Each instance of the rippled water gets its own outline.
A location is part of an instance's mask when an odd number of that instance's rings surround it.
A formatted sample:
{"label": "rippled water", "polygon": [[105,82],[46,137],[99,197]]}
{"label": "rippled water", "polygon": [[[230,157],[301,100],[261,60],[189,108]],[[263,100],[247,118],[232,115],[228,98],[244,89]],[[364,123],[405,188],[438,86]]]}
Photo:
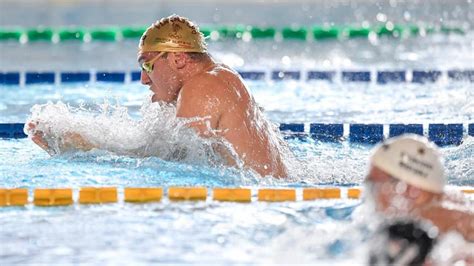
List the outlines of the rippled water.
{"label": "rippled water", "polygon": [[[25,208],[1,208],[0,260],[6,263],[182,263],[191,262],[224,264],[231,263],[340,263],[365,263],[366,246],[359,243],[365,243],[369,229],[364,212],[353,213],[360,201],[343,200],[285,203],[220,203],[211,201],[174,203],[164,199],[161,203],[141,205],[123,203],[99,206],[76,205],[71,207],[45,208],[29,206]],[[196,186],[298,187],[322,185],[360,185],[365,175],[370,147],[344,143],[340,144],[290,140],[289,144],[295,155],[304,165],[293,179],[259,178],[236,170],[206,166],[201,164],[165,161],[158,158],[136,158],[101,152],[67,154],[53,158],[26,139],[16,140],[0,140],[0,183],[4,187],[71,187],[94,186],[139,187]],[[431,108],[439,108],[439,112],[427,112],[401,97],[395,101],[401,103],[398,111],[390,105],[380,103],[398,94],[387,93],[386,87],[369,85],[357,92],[354,103],[365,102],[357,107],[347,103],[351,101],[343,84],[309,84],[288,82],[267,84],[262,82],[250,82],[257,101],[266,109],[267,116],[274,121],[328,122],[375,121],[379,122],[434,121],[442,113],[450,122],[469,121],[471,112],[456,112],[442,108],[451,101],[432,96],[437,88],[441,94],[448,93],[438,85],[432,85],[432,91],[420,85],[412,85],[423,92],[409,87],[407,93],[413,95],[413,100],[422,102],[431,99]],[[78,107],[83,99],[83,107],[99,114],[105,97],[113,94],[124,107],[128,107],[133,119],[140,119],[139,107],[148,93],[138,84],[118,85],[96,84],[57,87],[47,86],[33,86],[25,88],[12,88],[25,92],[21,96],[2,87],[6,96],[2,100],[8,107],[10,121],[20,122],[30,115],[28,109],[35,103],[44,103],[48,100],[62,100]],[[445,157],[449,184],[473,186],[474,138],[468,136],[460,146],[442,148]],[[469,84],[461,83],[453,89],[470,95]],[[385,108],[388,117],[398,117],[394,121],[386,118],[372,119],[382,113]],[[458,104],[470,106],[467,98],[457,97]],[[337,97],[345,100],[346,104],[330,105]],[[419,111],[431,119],[425,120],[412,114]],[[295,108],[306,114],[306,119],[297,116]],[[313,87],[322,86],[321,96]],[[377,92],[370,96],[371,89],[380,91],[376,102]],[[281,111],[274,110],[280,100]],[[22,111],[11,111],[13,106]],[[330,114],[323,119],[321,113]],[[363,98],[363,91],[370,95]]]}
{"label": "rippled water", "polygon": [[[359,201],[345,200],[284,203],[218,203],[214,201],[173,203],[165,199],[162,203],[139,205],[122,203],[97,206],[78,205],[56,208],[42,208],[31,206],[23,208],[0,208],[0,264],[61,263],[123,264],[150,263],[183,263],[188,262],[228,264],[235,263],[282,263],[365,264],[365,243],[370,229],[367,220],[374,220],[358,208]],[[27,139],[17,140],[0,140],[0,187],[73,187],[90,186],[143,187],[184,185],[189,186],[299,187],[320,185],[339,186],[360,185],[365,175],[370,146],[294,140],[288,141],[292,151],[302,164],[292,179],[257,178],[249,173],[193,162],[168,161],[153,157],[138,158],[97,151],[90,153],[75,153],[51,157]],[[256,100],[265,110],[265,115],[273,122],[382,123],[473,123],[473,83],[440,81],[432,84],[395,84],[381,85],[373,83],[280,82],[246,81]],[[368,70],[401,69],[471,69],[474,58],[472,36],[470,31],[467,36],[434,35],[423,38],[334,41],[320,42],[218,42],[210,44],[210,49],[217,59],[239,69],[329,69],[333,70],[358,69]],[[0,122],[25,122],[33,105],[61,101],[75,108],[81,106],[96,114],[106,102],[127,108],[131,119],[140,120],[140,109],[149,90],[138,83],[118,84],[96,83],[68,85],[0,86]],[[103,70],[135,70],[136,43],[119,43],[61,44],[55,45],[40,43],[20,46],[13,43],[0,43],[0,71],[42,70],[73,71],[94,69]],[[441,148],[446,160],[448,183],[455,186],[474,186],[474,138],[466,137],[460,146]]]}
{"label": "rippled water", "polygon": [[[362,239],[357,232],[357,226],[349,221],[332,218],[326,214],[339,207],[354,206],[354,203],[278,203],[274,204],[256,203],[251,205],[234,203],[166,203],[139,205],[82,206],[61,208],[34,208],[30,210],[0,210],[2,225],[0,259],[9,263],[98,263],[182,263],[189,262],[226,264],[230,262],[235,263],[283,263],[311,262],[325,260],[347,261],[348,256],[355,257],[360,261],[364,260],[362,254],[348,253],[352,242],[343,243],[348,237],[343,234],[351,233],[350,240]],[[302,255],[295,258],[287,257],[294,252]]]}
{"label": "rippled water", "polygon": [[[246,81],[258,104],[265,109],[266,116],[275,123],[307,122],[336,123],[468,123],[474,121],[474,91],[472,83],[464,82],[440,82],[432,84],[389,84],[385,85],[366,83],[343,83],[282,81],[284,82]],[[128,114],[138,118],[139,110],[149,92],[147,88],[139,83],[123,84],[118,84],[96,83],[98,84],[54,85],[34,85],[23,88],[16,86],[4,86],[0,88],[3,97],[0,101],[0,114],[3,122],[25,122],[33,105],[40,103],[63,101],[74,107],[81,105],[97,110],[106,98],[111,103],[117,103],[128,108]]]}

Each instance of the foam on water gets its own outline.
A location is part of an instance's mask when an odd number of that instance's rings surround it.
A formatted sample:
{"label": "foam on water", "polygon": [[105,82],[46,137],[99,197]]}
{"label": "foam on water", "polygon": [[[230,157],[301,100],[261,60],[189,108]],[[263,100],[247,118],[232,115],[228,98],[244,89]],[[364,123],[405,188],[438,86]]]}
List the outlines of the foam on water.
{"label": "foam on water", "polygon": [[[142,106],[140,111],[142,118],[138,120],[132,119],[128,114],[128,109],[118,104],[112,105],[107,98],[100,107],[99,112],[95,112],[82,108],[74,108],[61,102],[33,106],[31,115],[27,122],[38,123],[36,130],[43,131],[51,148],[50,154],[55,155],[67,152],[67,148],[62,137],[69,132],[75,132],[82,136],[100,150],[106,150],[118,155],[146,157],[153,156],[167,160],[198,164],[219,165],[223,164],[220,158],[213,150],[212,145],[217,143],[222,144],[222,140],[214,139],[205,139],[198,137],[196,133],[185,125],[200,118],[185,119],[176,117],[176,108],[172,105],[161,103],[153,103],[148,97]],[[30,135],[36,131],[30,129],[25,124],[25,133]]]}
{"label": "foam on water", "polygon": [[445,164],[444,164],[448,182],[452,184],[470,186],[474,186],[474,137],[469,136],[465,138],[460,146],[454,147],[456,146],[449,147],[442,149],[442,153],[445,158]]}
{"label": "foam on water", "polygon": [[[112,103],[107,99],[97,108],[87,109],[82,106],[74,108],[61,102],[32,106],[30,117],[25,125],[25,133],[31,137],[37,132],[41,132],[48,144],[48,154],[55,155],[74,157],[81,155],[97,157],[108,151],[115,156],[123,156],[143,158],[148,157],[155,157],[168,161],[189,165],[198,165],[204,167],[212,167],[228,173],[225,161],[215,147],[224,147],[236,163],[233,171],[240,174],[243,179],[253,179],[259,175],[244,166],[230,143],[221,137],[203,138],[199,137],[194,130],[188,127],[189,123],[205,119],[200,117],[185,119],[176,117],[176,108],[173,104],[155,103],[148,96],[140,110],[141,117],[137,120],[129,117],[127,107]],[[268,122],[262,117],[260,111],[256,109],[255,122],[260,130],[268,131],[269,141],[278,144],[283,142],[275,126]],[[71,133],[79,136],[94,147],[91,152],[85,152],[70,144]],[[283,148],[286,157],[293,157],[289,151]],[[34,128],[29,125],[30,123],[37,124]]]}
{"label": "foam on water", "polygon": [[[328,211],[336,210],[341,207],[333,208],[320,208],[317,210],[311,210],[312,214],[306,219],[314,219],[321,222],[315,223],[310,223],[302,222],[297,220],[288,222],[290,224],[284,232],[273,238],[269,245],[265,246],[257,252],[259,258],[263,258],[262,263],[269,258],[272,263],[295,264],[303,264],[310,263],[314,261],[332,261],[336,260],[340,263],[346,259],[351,258],[352,263],[363,264],[365,261],[366,252],[365,247],[358,246],[357,244],[365,240],[367,233],[365,221],[361,219],[335,219],[328,215]],[[288,249],[289,245],[293,248]],[[353,209],[353,205],[349,207]]]}
{"label": "foam on water", "polygon": [[[289,160],[291,178],[280,180],[270,177],[262,178],[251,171],[225,166],[220,157],[212,148],[214,143],[229,144],[217,139],[203,139],[185,125],[190,119],[176,119],[176,108],[172,105],[152,103],[147,96],[140,110],[140,119],[131,118],[127,107],[106,98],[101,105],[72,107],[61,102],[34,105],[29,121],[39,121],[37,129],[47,132],[54,157],[45,162],[50,166],[55,164],[54,168],[70,175],[70,182],[78,184],[91,182],[98,183],[104,182],[112,184],[132,184],[140,181],[151,184],[186,184],[186,182],[211,186],[227,184],[240,186],[251,185],[285,186],[325,184],[361,184],[366,174],[371,146],[352,144],[347,141],[340,143],[323,143],[309,139],[302,141],[295,139],[287,141],[291,151],[287,151],[287,157],[295,159]],[[443,148],[442,152],[446,159],[446,172],[449,184],[462,185],[473,185],[472,176],[473,153],[474,138],[466,137],[460,146]],[[64,150],[61,138],[68,131],[74,131],[84,136],[99,148],[88,152]],[[100,173],[105,178],[92,177],[87,170],[77,170],[84,163],[95,173]],[[7,159],[3,172],[10,176],[16,164],[14,161],[10,172]],[[11,148],[5,147],[9,151],[18,145],[13,143]],[[180,180],[179,176],[187,176],[186,180]],[[48,178],[40,182],[50,183]],[[125,181],[119,178],[128,175]],[[26,164],[37,164],[27,160]],[[25,154],[21,160],[30,157]],[[202,180],[202,175],[209,176]],[[32,134],[26,129],[27,134]],[[44,171],[49,172],[46,167]]]}

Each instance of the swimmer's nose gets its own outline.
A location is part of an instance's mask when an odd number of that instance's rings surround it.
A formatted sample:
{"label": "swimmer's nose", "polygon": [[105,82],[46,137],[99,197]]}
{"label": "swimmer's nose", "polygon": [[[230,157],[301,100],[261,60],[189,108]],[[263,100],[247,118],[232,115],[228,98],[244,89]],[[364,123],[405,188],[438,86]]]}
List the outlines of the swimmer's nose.
{"label": "swimmer's nose", "polygon": [[151,82],[151,80],[148,75],[143,69],[141,72],[141,76],[140,80],[143,85],[149,85]]}

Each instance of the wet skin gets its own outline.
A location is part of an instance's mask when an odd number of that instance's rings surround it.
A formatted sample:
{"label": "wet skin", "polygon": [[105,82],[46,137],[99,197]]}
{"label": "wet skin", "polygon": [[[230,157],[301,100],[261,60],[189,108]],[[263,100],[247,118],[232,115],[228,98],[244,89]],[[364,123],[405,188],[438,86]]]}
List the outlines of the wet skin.
{"label": "wet skin", "polygon": [[[388,216],[407,215],[428,220],[438,227],[441,233],[445,233],[451,231],[455,231],[461,234],[468,242],[474,242],[474,212],[472,202],[461,195],[455,196],[444,193],[435,193],[423,190],[403,182],[393,177],[377,167],[371,167],[366,179],[369,186],[378,211]],[[406,202],[405,208],[399,208],[393,204],[394,197],[402,197]]]}

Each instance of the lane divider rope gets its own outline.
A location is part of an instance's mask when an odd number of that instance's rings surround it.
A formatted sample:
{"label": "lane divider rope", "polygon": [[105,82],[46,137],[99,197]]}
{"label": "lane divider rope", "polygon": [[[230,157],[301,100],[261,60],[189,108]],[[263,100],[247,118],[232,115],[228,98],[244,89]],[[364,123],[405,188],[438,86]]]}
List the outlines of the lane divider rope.
{"label": "lane divider rope", "polygon": [[26,189],[20,188],[8,189],[4,189],[0,188],[0,206],[22,206],[28,204],[28,190]]}
{"label": "lane divider rope", "polygon": [[33,204],[39,206],[57,206],[70,205],[74,203],[72,197],[73,193],[72,189],[34,189],[34,199]]}
{"label": "lane divider rope", "polygon": [[207,189],[203,187],[196,187],[192,188],[182,187],[170,187],[168,190],[168,195],[169,199],[173,201],[188,200],[206,200],[207,196]]}
{"label": "lane divider rope", "polygon": [[162,199],[163,195],[163,189],[161,188],[125,188],[124,190],[125,202],[133,202],[140,203],[159,201]]}
{"label": "lane divider rope", "polygon": [[[417,134],[428,138],[439,146],[460,145],[467,136],[474,137],[474,123],[460,123],[444,124],[440,123],[424,124],[337,124],[312,123],[280,123],[279,129],[285,139],[289,141],[297,139],[302,142],[308,142],[313,141],[320,142],[339,143],[345,141],[352,143],[365,144],[374,145],[388,138],[398,136],[406,133]],[[28,137],[24,132],[25,123],[0,123],[0,139],[18,139]],[[348,129],[346,134],[344,128]]]}
{"label": "lane divider rope", "polygon": [[[350,83],[369,83],[373,82],[381,85],[388,84],[414,83],[419,84],[435,83],[441,81],[447,81],[474,82],[474,69],[459,69],[439,70],[435,69],[427,70],[416,69],[398,70],[378,70],[374,71],[368,70],[288,70],[277,69],[271,70],[247,70],[243,69],[238,71],[242,78],[246,80],[261,81],[300,81],[309,82],[316,81]],[[125,83],[140,82],[141,71],[95,71],[95,70],[71,72],[52,71],[16,71],[0,72],[0,85],[17,85],[54,84],[89,83],[97,82],[114,83]]]}
{"label": "lane divider rope", "polygon": [[214,188],[213,191],[213,199],[217,201],[246,202],[250,202],[251,200],[251,189],[241,188]]}
{"label": "lane divider rope", "polygon": [[[231,25],[209,26],[204,25],[200,27],[201,32],[211,41],[230,39],[249,41],[253,39],[284,40],[301,40],[299,41],[342,39],[383,37],[387,36],[395,38],[403,38],[420,36],[423,37],[429,34],[437,33],[442,34],[453,34],[464,35],[469,29],[465,27],[454,26],[450,25],[415,25],[393,24],[391,21],[386,23],[372,26],[311,26],[307,27],[299,26],[287,26],[278,28],[274,27],[262,27],[246,25]],[[116,42],[126,40],[132,40],[137,41],[146,29],[146,26],[130,26],[120,27],[117,26],[113,27],[99,27],[93,28],[75,27],[63,27],[59,28],[47,27],[25,28],[0,28],[0,41],[16,41],[22,43],[44,41],[42,42],[60,43],[74,41],[88,42],[97,41]]]}
{"label": "lane divider rope", "polygon": [[327,199],[336,199],[341,198],[341,190],[337,188],[327,189],[313,188],[309,188],[311,189],[304,189],[303,192],[303,199],[306,200]]}
{"label": "lane divider rope", "polygon": [[291,201],[296,201],[296,193],[295,189],[259,189],[258,192],[258,201],[276,202]]}
{"label": "lane divider rope", "polygon": [[[25,206],[31,203],[36,206],[66,206],[76,204],[100,204],[124,202],[129,203],[138,203],[161,202],[164,196],[165,189],[160,187],[150,188],[123,188],[123,199],[119,197],[119,189],[115,187],[84,187],[79,189],[79,195],[78,200],[75,200],[73,188],[37,188],[32,190],[33,194],[33,200],[29,201],[29,193],[28,189],[22,188],[0,188],[0,207],[17,206]],[[218,188],[208,189],[204,187],[169,187],[167,190],[167,198],[171,201],[206,201],[208,197],[215,201],[249,203],[254,201],[265,202],[286,202],[305,201],[326,200],[349,199],[360,199],[362,196],[362,188],[358,187],[342,188],[312,188],[258,188],[256,197],[252,196],[252,189],[248,188]],[[457,190],[467,194],[474,194],[474,188],[457,188]],[[302,192],[302,198],[298,197],[297,194]]]}

